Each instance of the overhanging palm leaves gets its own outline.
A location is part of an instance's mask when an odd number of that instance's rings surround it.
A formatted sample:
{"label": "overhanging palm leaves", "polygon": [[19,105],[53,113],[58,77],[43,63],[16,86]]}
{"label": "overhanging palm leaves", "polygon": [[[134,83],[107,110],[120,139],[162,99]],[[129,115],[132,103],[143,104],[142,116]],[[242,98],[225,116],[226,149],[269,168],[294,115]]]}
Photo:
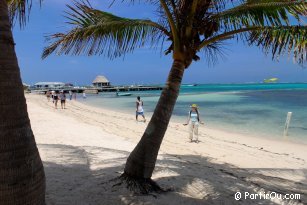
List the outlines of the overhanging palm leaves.
{"label": "overhanging palm leaves", "polygon": [[44,50],[43,59],[55,51],[57,55],[66,54],[78,55],[82,53],[89,55],[97,55],[104,54],[111,58],[122,56],[126,53],[131,52],[135,49],[144,46],[146,42],[153,46],[160,40],[169,34],[167,30],[162,26],[150,20],[122,18],[109,13],[93,9],[88,5],[75,2],[74,6],[68,6],[69,10],[67,13],[68,24],[75,26],[72,30],[66,33],[57,33],[48,37],[55,40],[53,44]]}
{"label": "overhanging palm leaves", "polygon": [[289,26],[290,22],[289,15],[293,15],[301,23],[301,17],[307,15],[307,3],[304,1],[299,1],[279,0],[275,1],[271,0],[248,0],[241,4],[208,17],[204,25],[214,22],[221,27],[214,32],[212,36],[205,36],[199,48],[210,45],[215,42],[227,39],[236,36],[241,37],[241,40],[246,41],[250,44],[261,46],[266,53],[272,52],[273,59],[278,57],[283,54],[287,53],[290,55],[292,51],[295,61],[302,65],[306,58],[306,27],[298,25],[296,26]]}
{"label": "overhanging palm leaves", "polygon": [[300,64],[303,64],[307,59],[307,26],[284,26],[280,27],[275,27],[273,28],[267,27],[255,30],[250,33],[247,39],[249,43],[254,45],[261,46],[266,53],[272,53],[273,58],[278,57],[283,54],[286,53],[290,55],[292,51],[293,53],[294,60]]}
{"label": "overhanging palm leaves", "polygon": [[295,17],[300,22],[300,16],[307,16],[307,2],[299,0],[295,1],[283,0],[249,0],[244,3],[238,6],[226,10],[216,14],[211,17],[211,18],[219,21],[220,25],[229,30],[239,28],[243,25],[274,26],[289,25],[289,14]]}
{"label": "overhanging palm leaves", "polygon": [[[7,0],[8,5],[9,9],[9,13],[12,21],[14,21],[14,19],[18,21],[21,27],[22,27],[26,24],[28,16],[31,10],[32,6],[32,0]],[[38,0],[39,4],[40,3],[44,0]]]}
{"label": "overhanging palm leaves", "polygon": [[111,58],[117,57],[133,51],[134,49],[145,45],[145,43],[153,45],[165,37],[172,42],[170,47],[167,49],[166,54],[173,52],[175,59],[177,53],[185,53],[187,68],[192,60],[198,60],[197,52],[201,50],[220,47],[213,45],[221,45],[219,42],[238,36],[242,40],[254,45],[261,46],[267,54],[271,50],[274,58],[278,58],[282,54],[293,52],[296,61],[301,64],[306,60],[306,36],[306,27],[298,25],[290,25],[290,15],[295,17],[301,23],[301,16],[307,16],[307,5],[306,1],[296,0],[292,1],[288,0],[238,0],[240,1],[226,0],[207,1],[199,0],[148,0],[147,2],[157,5],[160,19],[158,23],[148,20],[122,18],[109,13],[93,9],[88,4],[75,2],[73,6],[68,7],[67,17],[73,29],[66,33],[59,33],[49,36],[49,40],[53,40],[51,45],[45,48],[43,55],[43,59],[54,52],[59,55],[62,54],[69,54],[78,55],[82,53],[89,55],[104,54]]}

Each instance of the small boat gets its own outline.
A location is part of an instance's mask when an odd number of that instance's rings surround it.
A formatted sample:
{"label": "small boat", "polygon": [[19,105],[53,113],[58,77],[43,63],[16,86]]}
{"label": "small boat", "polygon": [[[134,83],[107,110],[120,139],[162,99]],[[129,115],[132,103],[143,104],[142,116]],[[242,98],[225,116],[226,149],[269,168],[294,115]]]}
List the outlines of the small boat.
{"label": "small boat", "polygon": [[133,94],[129,93],[122,93],[116,92],[116,95],[119,96],[131,96]]}
{"label": "small boat", "polygon": [[279,79],[277,78],[272,78],[268,79],[264,79],[263,83],[277,83]]}
{"label": "small boat", "polygon": [[198,86],[198,84],[185,84],[181,86],[191,87]]}

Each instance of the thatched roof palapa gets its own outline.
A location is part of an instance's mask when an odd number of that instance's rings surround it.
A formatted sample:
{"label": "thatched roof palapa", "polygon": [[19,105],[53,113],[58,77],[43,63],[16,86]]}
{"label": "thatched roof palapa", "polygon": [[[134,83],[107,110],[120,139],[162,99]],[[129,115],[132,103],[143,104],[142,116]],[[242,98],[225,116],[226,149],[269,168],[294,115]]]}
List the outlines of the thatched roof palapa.
{"label": "thatched roof palapa", "polygon": [[99,76],[96,77],[92,83],[109,83],[109,80],[104,76],[99,75]]}

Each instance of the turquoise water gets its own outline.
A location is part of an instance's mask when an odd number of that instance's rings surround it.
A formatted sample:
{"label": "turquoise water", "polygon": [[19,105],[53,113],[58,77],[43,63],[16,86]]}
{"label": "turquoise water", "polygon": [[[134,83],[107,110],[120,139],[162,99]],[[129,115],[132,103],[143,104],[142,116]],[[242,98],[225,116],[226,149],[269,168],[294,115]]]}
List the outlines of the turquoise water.
{"label": "turquoise water", "polygon": [[[190,104],[195,103],[199,105],[202,120],[205,121],[208,127],[221,129],[227,131],[239,133],[259,137],[282,139],[284,126],[287,114],[287,112],[293,112],[290,126],[288,139],[297,142],[307,143],[307,84],[300,84],[214,84],[191,86],[187,85],[183,85],[173,113],[173,120],[185,123]],[[122,111],[134,115],[135,109],[135,97],[140,95],[144,103],[146,115],[151,115],[159,97],[160,91],[149,91],[147,92],[130,92],[134,95],[125,97],[116,97],[114,93],[101,93],[98,95],[90,95],[84,102],[90,105]]]}

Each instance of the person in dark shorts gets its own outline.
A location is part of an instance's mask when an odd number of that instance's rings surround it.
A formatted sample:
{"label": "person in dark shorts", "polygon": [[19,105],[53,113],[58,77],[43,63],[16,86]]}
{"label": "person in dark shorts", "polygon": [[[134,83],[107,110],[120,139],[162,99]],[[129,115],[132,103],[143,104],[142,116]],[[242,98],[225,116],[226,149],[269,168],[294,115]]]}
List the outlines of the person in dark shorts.
{"label": "person in dark shorts", "polygon": [[49,102],[50,100],[51,92],[49,91],[46,92],[47,101]]}
{"label": "person in dark shorts", "polygon": [[66,96],[64,92],[65,91],[61,91],[60,96],[59,95],[61,102],[61,107],[62,109],[66,109],[65,105],[66,103]]}
{"label": "person in dark shorts", "polygon": [[54,103],[54,97],[55,91],[52,90],[51,93],[52,102]]}
{"label": "person in dark shorts", "polygon": [[53,96],[53,100],[55,105],[55,109],[57,109],[57,105],[59,98],[58,93],[56,92],[54,92]]}

